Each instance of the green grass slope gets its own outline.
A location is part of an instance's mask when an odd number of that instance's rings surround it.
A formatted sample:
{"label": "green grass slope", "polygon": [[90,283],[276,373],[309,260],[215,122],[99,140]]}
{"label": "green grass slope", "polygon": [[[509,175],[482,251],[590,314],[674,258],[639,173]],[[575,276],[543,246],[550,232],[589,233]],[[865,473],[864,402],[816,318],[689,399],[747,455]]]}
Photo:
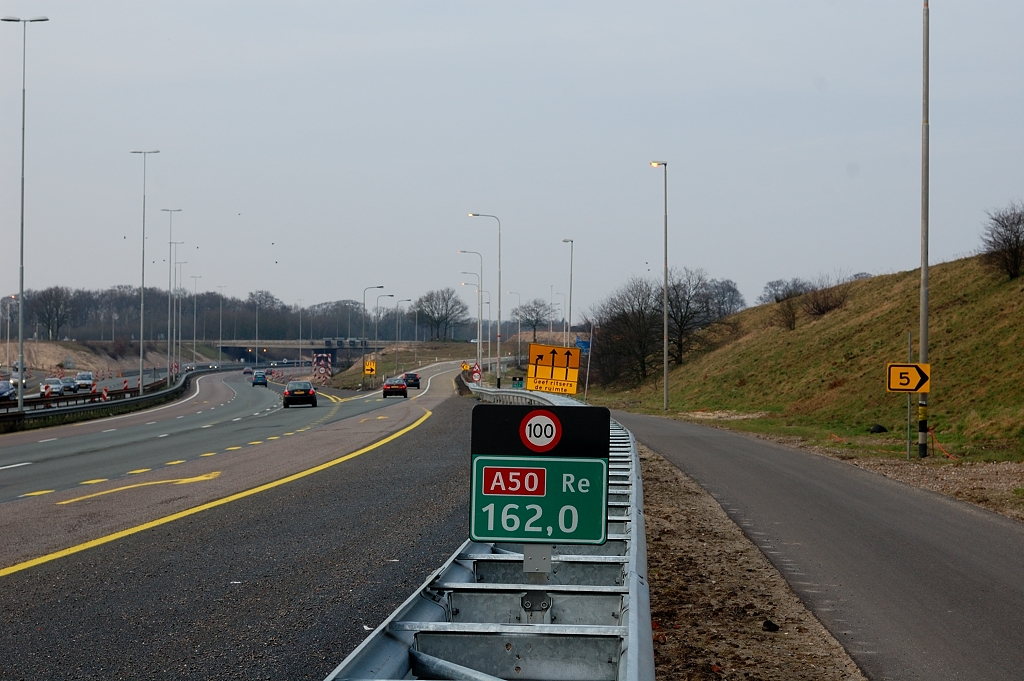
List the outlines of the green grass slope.
{"label": "green grass slope", "polygon": [[[823,441],[839,439],[880,452],[900,453],[906,430],[906,396],[885,391],[885,363],[907,361],[907,331],[914,331],[914,358],[917,354],[920,272],[916,270],[852,282],[846,306],[817,319],[802,315],[792,332],[772,323],[772,304],[749,309],[737,314],[738,333],[720,340],[717,349],[671,371],[669,414],[724,410],[748,414],[766,412],[762,417],[727,422],[728,427],[778,434],[792,434]],[[930,424],[946,451],[978,459],[1022,458],[1024,454],[1024,282],[1001,279],[984,269],[976,257],[930,267],[929,358],[932,376],[929,409]],[[634,389],[592,391],[595,403],[637,411],[661,413],[663,384],[657,379]],[[891,430],[890,436],[867,438],[866,429],[877,422]]]}

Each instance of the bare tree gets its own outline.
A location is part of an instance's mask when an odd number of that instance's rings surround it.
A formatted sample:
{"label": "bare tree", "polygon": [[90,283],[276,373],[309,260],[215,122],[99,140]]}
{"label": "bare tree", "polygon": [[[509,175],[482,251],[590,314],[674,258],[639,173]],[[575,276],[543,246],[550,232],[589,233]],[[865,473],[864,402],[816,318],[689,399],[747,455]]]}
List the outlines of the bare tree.
{"label": "bare tree", "polygon": [[801,308],[810,317],[820,317],[843,306],[848,298],[850,286],[849,280],[844,280],[840,277],[833,278],[827,275],[820,275],[800,299]]}
{"label": "bare tree", "polygon": [[429,291],[418,299],[412,306],[412,310],[418,310],[421,322],[429,327],[433,338],[446,338],[450,327],[465,323],[468,319],[468,307],[458,296],[453,288],[449,287],[444,289]]}
{"label": "bare tree", "polygon": [[797,297],[809,290],[812,286],[810,282],[797,278],[789,280],[780,279],[771,281],[766,284],[762,293],[756,300],[758,304],[778,303],[784,300]]}
{"label": "bare tree", "polygon": [[992,270],[1008,276],[1011,280],[1019,277],[1024,269],[1024,203],[1017,201],[1003,209],[988,212],[988,222],[985,226],[982,236],[983,246],[981,250],[982,260]]}
{"label": "bare tree", "polygon": [[598,306],[593,314],[602,331],[602,343],[596,347],[592,357],[603,382],[611,382],[624,378],[636,384],[645,380],[660,363],[661,335],[662,324],[661,299],[662,288],[659,282],[634,277]]}
{"label": "bare tree", "polygon": [[703,269],[684,268],[681,272],[675,269],[669,271],[669,349],[671,361],[682,365],[687,355],[702,345],[702,331],[744,308],[745,302],[734,281],[709,279]]}
{"label": "bare tree", "polygon": [[535,299],[513,309],[512,314],[512,319],[531,329],[533,333],[533,342],[537,342],[537,329],[545,324],[547,324],[552,317],[554,312],[550,304],[539,298]]}
{"label": "bare tree", "polygon": [[74,295],[71,289],[66,287],[54,286],[35,293],[31,298],[32,311],[39,322],[46,329],[49,340],[59,339],[59,332],[62,327],[68,324],[72,316]]}

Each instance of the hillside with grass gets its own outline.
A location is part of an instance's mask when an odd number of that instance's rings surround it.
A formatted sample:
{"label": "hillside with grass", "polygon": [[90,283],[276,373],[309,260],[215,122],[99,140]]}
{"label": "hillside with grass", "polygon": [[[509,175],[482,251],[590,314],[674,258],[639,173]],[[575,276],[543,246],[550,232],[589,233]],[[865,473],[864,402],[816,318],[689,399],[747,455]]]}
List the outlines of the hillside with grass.
{"label": "hillside with grass", "polygon": [[[885,364],[907,361],[907,335],[912,330],[916,360],[919,311],[919,270],[852,281],[844,306],[817,318],[801,313],[792,331],[777,323],[776,303],[748,309],[733,317],[734,328],[714,339],[715,348],[670,371],[669,415],[691,419],[726,411],[727,427],[779,435],[797,435],[813,442],[842,439],[898,454],[906,434],[907,396],[885,392]],[[997,276],[974,257],[930,267],[929,361],[932,375],[929,402],[929,422],[942,446],[963,456],[989,460],[1024,458],[1024,281]],[[592,402],[633,411],[662,413],[662,384],[659,377],[638,387],[591,387]],[[872,424],[883,424],[891,433],[876,437],[866,434]]]}

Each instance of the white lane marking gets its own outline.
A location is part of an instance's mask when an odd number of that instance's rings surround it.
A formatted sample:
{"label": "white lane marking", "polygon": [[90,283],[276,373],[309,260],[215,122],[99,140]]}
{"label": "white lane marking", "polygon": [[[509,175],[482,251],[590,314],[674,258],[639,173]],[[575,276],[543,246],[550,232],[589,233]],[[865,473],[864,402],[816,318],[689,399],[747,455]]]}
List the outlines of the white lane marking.
{"label": "white lane marking", "polygon": [[213,424],[208,424],[201,427],[203,429],[212,427]]}
{"label": "white lane marking", "polygon": [[176,417],[176,420],[179,419],[183,418],[183,415]]}
{"label": "white lane marking", "polygon": [[239,418],[232,419],[232,422],[236,422],[242,420],[241,417],[237,417]]}
{"label": "white lane marking", "polygon": [[19,467],[27,465],[31,465],[32,462],[22,462],[24,463],[13,464],[4,466],[0,466],[0,470],[8,469],[13,468]]}
{"label": "white lane marking", "polygon": [[151,422],[148,422],[144,425],[152,425],[156,423],[155,421]]}
{"label": "white lane marking", "polygon": [[454,368],[447,371],[441,372],[430,376],[427,381],[428,385],[420,394],[416,395],[413,399],[416,399],[428,393],[431,386],[432,379],[435,377],[444,375],[452,372],[457,370]]}
{"label": "white lane marking", "polygon": [[55,441],[59,438],[49,438],[47,439],[46,439],[38,441],[39,443],[43,443]]}
{"label": "white lane marking", "polygon": [[125,414],[119,416],[109,417],[105,419],[98,419],[93,421],[83,422],[73,425],[83,425],[86,423],[99,423],[112,420],[117,420],[139,415],[163,410],[174,407],[181,406],[181,402],[193,399],[199,394],[200,386],[199,384],[203,379],[208,377],[208,374],[197,378],[195,382],[195,389],[192,395],[179,401],[163,406],[137,412]]}
{"label": "white lane marking", "polygon": [[168,436],[170,434],[162,434],[157,437],[159,438],[163,438]]}
{"label": "white lane marking", "polygon": [[201,411],[203,410],[196,412],[198,414],[204,413]]}
{"label": "white lane marking", "polygon": [[110,428],[112,429],[107,429],[102,431],[102,433],[106,433],[113,432],[117,430],[116,428]]}

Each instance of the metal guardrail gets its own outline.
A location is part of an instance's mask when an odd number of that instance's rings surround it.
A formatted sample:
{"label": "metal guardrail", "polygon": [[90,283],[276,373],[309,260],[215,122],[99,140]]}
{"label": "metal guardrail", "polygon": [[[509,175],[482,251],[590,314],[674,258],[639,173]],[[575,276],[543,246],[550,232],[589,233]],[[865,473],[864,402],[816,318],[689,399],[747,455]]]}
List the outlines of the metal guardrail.
{"label": "metal guardrail", "polygon": [[[608,540],[604,545],[553,545],[549,580],[539,584],[523,571],[524,545],[466,541],[422,586],[379,626],[327,677],[327,681],[366,679],[465,679],[477,681],[524,679],[547,681],[653,681],[654,661],[650,611],[642,485],[636,443],[631,433],[613,420],[609,463]],[[571,398],[520,390],[473,388],[473,393],[483,401],[510,404],[582,405]]]}
{"label": "metal guardrail", "polygon": [[[32,411],[0,413],[0,433],[74,422],[135,411],[158,405],[176,398],[187,390],[193,377],[205,374],[228,371],[238,371],[236,366],[200,369],[182,374],[173,386],[137,397],[138,388],[108,391],[110,399],[106,401],[92,401],[99,396],[90,393],[61,397],[41,398],[27,398],[24,403]],[[79,405],[47,408],[46,404],[68,403],[79,401]]]}

